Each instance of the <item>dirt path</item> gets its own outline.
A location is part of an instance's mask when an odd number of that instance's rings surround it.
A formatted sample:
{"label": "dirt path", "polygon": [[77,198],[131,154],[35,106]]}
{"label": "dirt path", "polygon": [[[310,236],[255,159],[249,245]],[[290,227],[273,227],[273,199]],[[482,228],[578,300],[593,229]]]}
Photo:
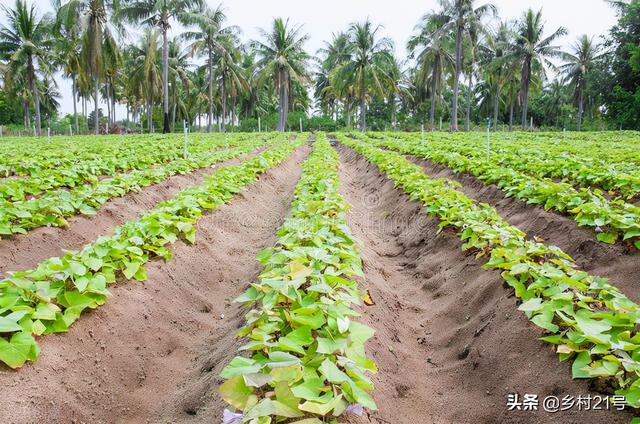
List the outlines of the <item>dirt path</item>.
{"label": "dirt path", "polygon": [[[93,241],[101,235],[109,234],[118,226],[153,208],[162,201],[172,197],[187,187],[199,184],[204,180],[204,176],[213,172],[214,168],[201,168],[185,175],[175,175],[157,184],[142,188],[140,192],[131,192],[122,197],[113,198],[99,208],[98,212],[95,216],[77,215],[67,219],[68,227],[64,228],[56,227],[40,227],[23,235],[19,235],[6,239],[0,239],[0,278],[4,277],[8,271],[16,271],[34,268],[39,263],[48,258],[62,255],[64,250],[76,250]],[[258,154],[265,149],[261,148],[251,153],[216,164],[215,168],[238,164]]]}
{"label": "dirt path", "polygon": [[198,224],[197,245],[191,246],[178,242],[173,246],[174,256],[172,262],[153,261],[147,266],[149,278],[145,284],[130,282],[112,288],[113,297],[102,307],[82,317],[67,334],[45,336],[41,340],[42,353],[39,361],[16,372],[0,368],[0,423],[62,423],[74,422],[105,423],[184,422],[190,418],[198,422],[213,422],[208,418],[216,412],[205,408],[215,400],[213,393],[220,367],[216,351],[230,357],[235,354],[231,345],[218,346],[220,337],[233,338],[242,316],[239,307],[230,303],[260,271],[255,256],[259,251],[275,242],[275,232],[287,213],[294,187],[300,175],[299,165],[310,149],[306,145],[296,151],[287,161],[263,175],[243,193],[236,196],[232,202],[203,217]]}
{"label": "dirt path", "polygon": [[558,246],[573,257],[580,268],[592,274],[609,278],[612,284],[619,288],[630,298],[636,302],[640,302],[640,288],[638,278],[640,274],[640,253],[628,253],[623,245],[609,245],[596,241],[594,229],[578,226],[574,219],[555,213],[546,211],[540,206],[527,204],[521,200],[504,197],[504,192],[494,184],[488,185],[471,174],[457,174],[447,167],[408,156],[408,159],[421,166],[431,178],[446,178],[463,184],[459,189],[469,197],[481,202],[487,203],[495,207],[502,218],[527,233],[529,237],[537,237],[545,243]]}
{"label": "dirt path", "polygon": [[380,410],[354,422],[398,424],[459,423],[625,423],[630,421],[630,414],[610,411],[581,412],[574,410],[555,414],[543,412],[507,412],[506,401],[508,393],[539,394],[541,401],[545,396],[588,395],[588,383],[571,380],[570,365],[558,363],[557,357],[550,346],[536,339],[543,333],[519,312],[511,290],[505,288],[498,273],[480,269],[481,263],[461,250],[461,243],[456,235],[446,231],[437,235],[437,220],[428,218],[417,203],[412,202],[372,165],[351,150],[340,145],[342,194],[353,207],[349,214],[349,225],[363,244],[362,254],[366,279],[365,284],[377,305],[361,308],[364,321],[376,329],[376,336],[368,345],[368,350],[378,364],[379,372],[374,379],[376,386],[374,396]]}

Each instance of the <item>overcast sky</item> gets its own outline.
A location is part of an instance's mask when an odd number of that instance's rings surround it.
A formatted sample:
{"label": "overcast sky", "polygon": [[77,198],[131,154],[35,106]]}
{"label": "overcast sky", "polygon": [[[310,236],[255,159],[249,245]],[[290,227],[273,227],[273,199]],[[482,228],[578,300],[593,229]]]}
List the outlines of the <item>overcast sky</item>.
{"label": "overcast sky", "polygon": [[[311,2],[296,0],[227,0],[223,2],[228,16],[228,23],[242,27],[244,39],[250,39],[258,37],[257,27],[268,28],[273,17],[290,18],[293,23],[304,25],[304,30],[311,36],[307,46],[309,53],[314,54],[323,44],[323,40],[331,40],[331,34],[347,27],[349,23],[370,17],[372,21],[384,25],[383,33],[396,43],[396,52],[402,59],[406,53],[404,47],[416,24],[423,14],[437,7],[437,0],[323,0]],[[518,19],[527,8],[542,9],[548,33],[560,26],[566,27],[570,34],[561,40],[561,44],[568,47],[578,36],[585,34],[596,36],[604,35],[616,22],[614,10],[608,6],[605,0],[493,0],[502,19]],[[63,96],[61,100],[62,114],[73,111],[69,82],[59,77],[60,90]],[[51,11],[49,0],[26,0],[30,4],[35,3],[39,12],[43,13]],[[15,0],[1,0],[0,3],[9,5]],[[211,6],[216,6],[219,2],[207,0]],[[3,14],[0,18],[0,23],[7,23]]]}

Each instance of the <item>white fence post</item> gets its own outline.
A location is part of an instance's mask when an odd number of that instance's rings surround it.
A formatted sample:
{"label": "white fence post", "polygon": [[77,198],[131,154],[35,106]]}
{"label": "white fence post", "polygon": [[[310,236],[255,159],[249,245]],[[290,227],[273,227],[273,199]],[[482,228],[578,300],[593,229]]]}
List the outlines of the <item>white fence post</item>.
{"label": "white fence post", "polygon": [[185,160],[186,159],[188,158],[188,130],[186,122],[186,120],[183,120],[184,134],[184,150],[183,154]]}

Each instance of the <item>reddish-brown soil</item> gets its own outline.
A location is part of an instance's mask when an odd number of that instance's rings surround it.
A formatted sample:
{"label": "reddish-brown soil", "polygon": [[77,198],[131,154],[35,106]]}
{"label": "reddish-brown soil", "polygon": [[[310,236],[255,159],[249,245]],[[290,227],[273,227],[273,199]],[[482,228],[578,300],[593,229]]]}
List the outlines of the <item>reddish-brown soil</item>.
{"label": "reddish-brown soil", "polygon": [[412,161],[422,166],[426,173],[433,178],[445,178],[459,182],[463,186],[458,189],[477,201],[487,203],[495,207],[500,216],[526,233],[531,238],[535,237],[546,244],[556,245],[572,256],[580,268],[592,274],[609,278],[611,283],[620,289],[635,302],[640,302],[640,282],[637,278],[640,274],[640,255],[637,251],[630,254],[624,245],[610,245],[597,241],[596,234],[592,228],[580,227],[572,218],[544,210],[542,206],[528,204],[520,199],[506,198],[504,192],[494,184],[489,185],[470,174],[457,174],[447,167],[428,161],[421,160],[408,156]]}
{"label": "reddish-brown soil", "polygon": [[351,150],[340,146],[342,194],[353,207],[349,214],[349,224],[363,245],[362,254],[366,278],[362,285],[369,289],[376,304],[370,307],[361,306],[362,320],[376,329],[376,336],[368,345],[368,350],[378,365],[379,373],[373,378],[376,385],[373,395],[380,409],[352,422],[405,424],[424,423],[627,423],[631,414],[614,411],[568,411],[554,414],[545,412],[507,412],[506,402],[508,393],[537,394],[542,399],[546,396],[587,396],[590,392],[587,382],[571,380],[570,364],[559,364],[552,347],[536,339],[544,334],[519,311],[512,290],[505,287],[499,273],[481,269],[482,262],[461,250],[462,244],[456,234],[448,231],[437,234],[437,220],[428,217],[420,205],[411,201],[372,165]]}
{"label": "reddish-brown soil", "polygon": [[[365,275],[361,285],[369,290],[376,305],[360,307],[361,320],[377,330],[367,350],[379,366],[373,395],[380,409],[361,418],[347,418],[353,424],[604,423],[628,423],[631,415],[625,412],[572,410],[558,413],[507,411],[506,402],[509,393],[565,396],[595,396],[586,381],[571,380],[570,364],[559,363],[552,347],[538,340],[544,333],[517,310],[516,298],[497,272],[481,269],[482,261],[462,251],[460,238],[450,230],[438,234],[438,220],[427,217],[422,206],[412,201],[365,159],[344,146],[339,146],[341,193],[353,207],[347,217],[355,236],[361,241]],[[276,242],[276,230],[286,217],[302,161],[310,150],[306,145],[234,198],[232,202],[203,217],[198,224],[197,243],[192,246],[179,241],[173,246],[174,258],[168,263],[156,260],[147,265],[149,277],[146,283],[122,282],[111,288],[113,295],[103,307],[85,314],[67,333],[41,337],[41,359],[15,372],[0,365],[0,423],[220,423],[225,404],[216,393],[219,372],[231,360],[241,342],[235,336],[246,311],[232,302],[261,271],[254,255]],[[568,251],[592,272],[612,277],[630,296],[632,266],[620,247],[607,247],[593,241],[593,232],[577,228],[572,220],[503,197],[500,190],[423,162],[426,171],[433,176],[459,178],[467,195],[495,205],[503,217],[524,230]],[[107,203],[95,217],[74,217],[68,229],[41,229],[0,243],[0,272],[31,267],[43,259],[84,244],[188,186],[199,182],[207,169],[178,177]]]}
{"label": "reddish-brown soil", "polygon": [[139,192],[131,192],[122,197],[114,198],[103,205],[94,216],[78,215],[67,219],[68,227],[43,227],[35,229],[23,235],[16,235],[10,238],[0,239],[0,279],[9,271],[18,271],[32,268],[45,259],[64,254],[64,250],[71,250],[78,249],[84,245],[91,242],[101,235],[111,233],[117,226],[135,218],[154,207],[162,201],[172,197],[180,191],[189,186],[199,184],[204,181],[204,176],[213,172],[215,168],[237,164],[257,154],[265,149],[261,148],[250,154],[216,164],[212,167],[199,169],[189,174],[173,176],[159,183],[144,188]]}
{"label": "reddish-brown soil", "polygon": [[[262,249],[275,243],[275,231],[287,214],[294,187],[300,175],[299,165],[309,151],[306,146],[299,149],[284,163],[266,173],[230,203],[203,217],[198,223],[197,242],[193,247],[178,241],[173,247],[174,257],[171,262],[153,261],[147,266],[149,278],[145,283],[128,282],[111,287],[113,296],[104,306],[83,316],[67,334],[49,335],[41,339],[42,354],[38,361],[17,371],[0,368],[0,423],[68,423],[72,422],[103,423],[213,422],[222,412],[214,393],[218,383],[217,374],[225,363],[235,355],[235,332],[242,320],[240,306],[230,303],[257,275],[260,268],[254,256]],[[104,217],[94,217],[92,225],[98,225]]]}

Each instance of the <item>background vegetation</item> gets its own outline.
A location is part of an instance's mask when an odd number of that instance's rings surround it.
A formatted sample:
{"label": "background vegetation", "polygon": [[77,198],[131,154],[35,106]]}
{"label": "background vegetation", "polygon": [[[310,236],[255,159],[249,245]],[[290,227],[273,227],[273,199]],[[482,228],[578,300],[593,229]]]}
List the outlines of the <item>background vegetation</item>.
{"label": "background vegetation", "polygon": [[[490,123],[494,129],[535,128],[581,130],[640,129],[640,0],[609,1],[619,20],[604,38],[580,35],[566,52],[558,46],[558,39],[566,35],[565,28],[547,28],[541,11],[529,8],[517,21],[502,21],[493,5],[470,0],[439,0],[439,7],[420,18],[407,45],[408,57],[397,58],[392,40],[384,36],[384,28],[366,19],[337,32],[314,57],[303,49],[308,37],[303,27],[279,18],[261,32],[260,39],[241,43],[241,29],[228,22],[223,7],[212,8],[203,0],[54,0],[54,13],[41,16],[26,0],[17,0],[11,5],[1,6],[7,22],[0,30],[0,123],[6,130],[40,133],[49,126],[55,132],[165,132],[182,130],[183,121],[204,131],[308,129],[383,129],[416,130],[421,127],[468,131]],[[55,76],[60,74],[71,81],[74,114],[59,116],[60,93]],[[133,40],[129,35],[134,27],[141,36]],[[174,31],[177,22],[187,30]],[[117,116],[123,105],[126,115]]]}

